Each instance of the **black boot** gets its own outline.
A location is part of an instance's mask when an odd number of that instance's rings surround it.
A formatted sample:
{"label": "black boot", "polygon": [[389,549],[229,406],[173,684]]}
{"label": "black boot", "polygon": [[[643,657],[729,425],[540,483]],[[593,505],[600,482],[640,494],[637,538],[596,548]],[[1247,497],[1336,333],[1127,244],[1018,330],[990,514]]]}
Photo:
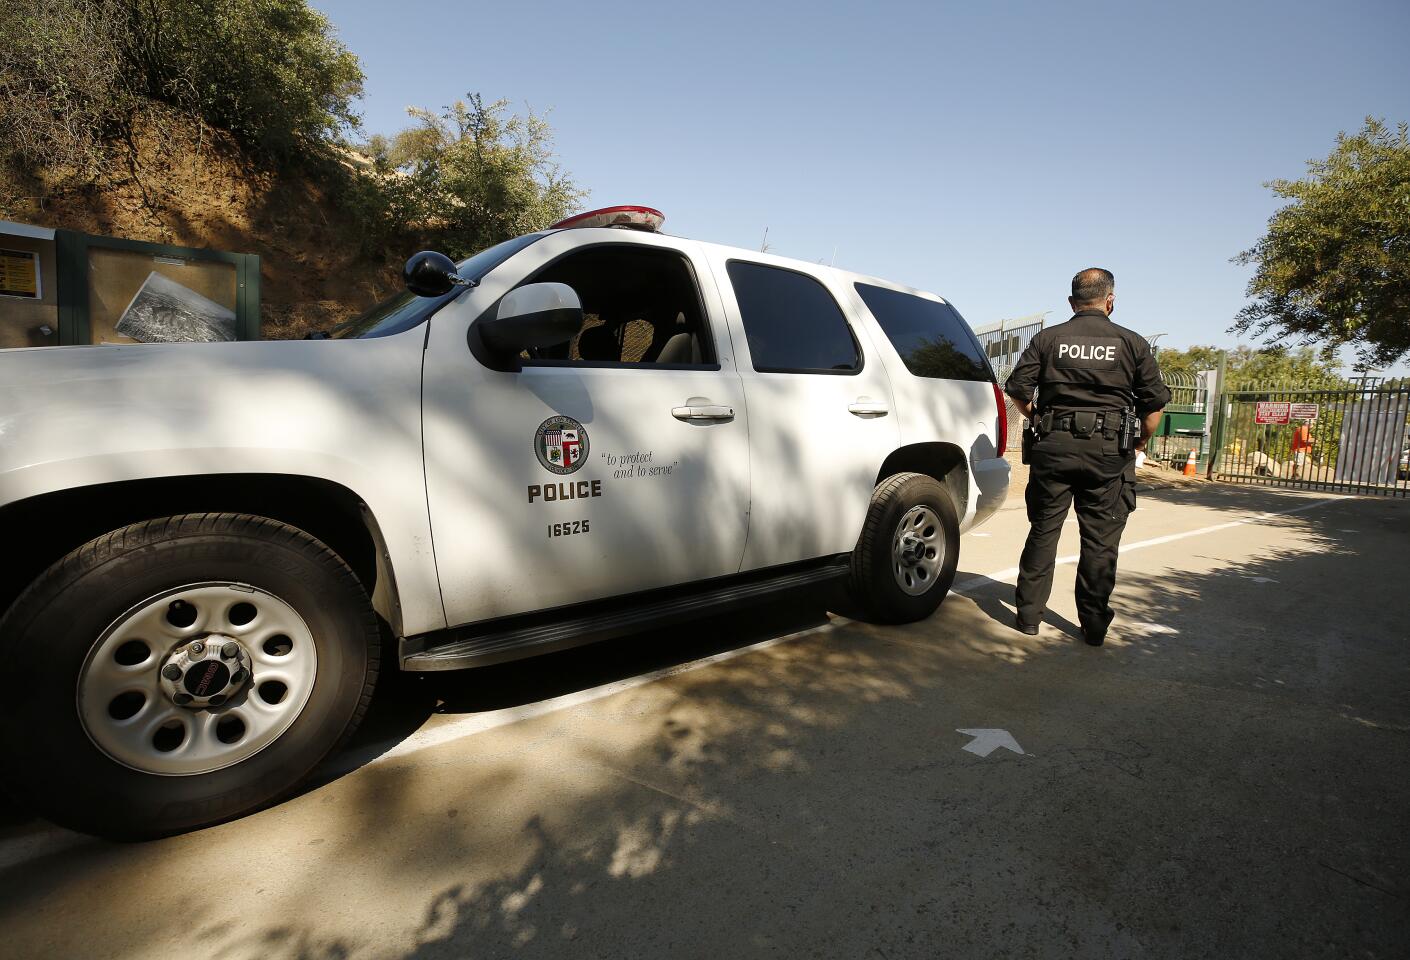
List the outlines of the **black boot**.
{"label": "black boot", "polygon": [[1115,615],[1113,610],[1108,609],[1104,621],[1099,627],[1095,624],[1083,624],[1083,632],[1086,643],[1092,646],[1101,646],[1104,642],[1107,630]]}

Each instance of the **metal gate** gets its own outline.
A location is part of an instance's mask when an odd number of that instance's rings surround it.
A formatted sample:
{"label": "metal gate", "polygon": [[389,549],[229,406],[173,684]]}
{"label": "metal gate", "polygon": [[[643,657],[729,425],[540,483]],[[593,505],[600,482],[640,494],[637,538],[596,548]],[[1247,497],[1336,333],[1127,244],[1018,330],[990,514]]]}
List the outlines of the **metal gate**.
{"label": "metal gate", "polygon": [[1152,459],[1164,462],[1172,468],[1180,470],[1186,462],[1190,451],[1195,452],[1198,472],[1203,476],[1207,463],[1207,437],[1208,389],[1205,377],[1193,373],[1161,370],[1162,378],[1171,392],[1171,400],[1167,403],[1163,417],[1148,445],[1148,454]]}
{"label": "metal gate", "polygon": [[1272,387],[1225,390],[1218,432],[1213,474],[1223,480],[1305,489],[1406,497],[1410,491],[1410,387],[1362,386],[1357,388],[1306,390]]}

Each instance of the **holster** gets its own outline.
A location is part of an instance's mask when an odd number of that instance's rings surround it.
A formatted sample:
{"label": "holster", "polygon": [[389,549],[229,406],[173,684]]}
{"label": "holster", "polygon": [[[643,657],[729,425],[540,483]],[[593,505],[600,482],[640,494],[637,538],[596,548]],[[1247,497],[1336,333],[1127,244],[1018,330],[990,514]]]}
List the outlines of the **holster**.
{"label": "holster", "polygon": [[1022,432],[1021,445],[1021,462],[1029,465],[1034,445],[1044,436],[1052,430],[1053,418],[1051,411],[1046,411],[1038,414],[1026,422]]}
{"label": "holster", "polygon": [[1118,450],[1124,454],[1133,452],[1139,443],[1140,435],[1140,420],[1133,407],[1128,407],[1122,411],[1120,427],[1118,434]]}

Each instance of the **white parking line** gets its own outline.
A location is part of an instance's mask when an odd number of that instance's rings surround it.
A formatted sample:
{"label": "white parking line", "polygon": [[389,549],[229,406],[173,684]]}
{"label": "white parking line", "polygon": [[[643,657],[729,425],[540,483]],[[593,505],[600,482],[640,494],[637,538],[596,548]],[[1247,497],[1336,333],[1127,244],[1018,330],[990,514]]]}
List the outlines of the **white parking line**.
{"label": "white parking line", "polygon": [[[1346,496],[1333,496],[1283,510],[1266,512],[1242,519],[1122,545],[1118,552],[1124,553],[1261,521],[1275,517],[1303,512],[1328,504],[1353,498]],[[970,591],[994,582],[1004,583],[1016,577],[1019,572],[1019,567],[1012,567],[987,576],[978,576],[955,585],[951,588],[952,592],[966,595]],[[1079,553],[1058,558],[1054,565],[1076,564],[1080,557]]]}
{"label": "white parking line", "polygon": [[[844,618],[836,617],[827,624],[719,653],[711,656],[539,702],[465,717],[413,735],[373,760],[372,764],[400,758],[427,749],[490,730],[605,698],[622,692],[804,637],[826,632],[851,622]],[[1123,545],[1120,552],[1140,549],[1264,520],[1272,517],[1302,512],[1347,497],[1333,497],[1283,510],[1264,513],[1243,519]],[[1016,566],[985,577],[976,577],[952,587],[952,592],[961,593],[994,581],[1003,581],[1018,574]],[[1057,559],[1058,564],[1076,563],[1078,555]]]}
{"label": "white parking line", "polygon": [[[850,623],[848,619],[835,616],[828,623],[722,652],[706,657],[546,700],[469,716],[424,730],[391,745],[379,745],[346,754],[323,771],[338,776],[357,769],[403,758],[421,751],[526,720],[595,701],[704,667],[724,662],[808,636],[822,634]],[[72,847],[102,842],[55,826],[42,825],[33,832],[0,841],[0,871]],[[362,761],[361,756],[388,747],[372,760]]]}
{"label": "white parking line", "polygon": [[[492,730],[580,705],[809,636],[825,633],[852,622],[835,616],[829,623],[636,676],[534,703],[469,716],[413,734],[366,763],[359,763],[355,754],[345,758],[354,761],[344,769],[334,765],[333,773],[341,774],[362,766],[373,766]],[[43,827],[34,832],[0,841],[0,870],[71,847],[98,841],[55,827]],[[1338,495],[1283,510],[1268,512],[1238,520],[1123,545],[1120,552],[1141,549],[1312,509],[1351,498]],[[989,583],[1007,581],[1019,572],[1016,567],[964,581],[952,587],[952,592],[962,594]],[[1058,564],[1076,563],[1077,554],[1057,559]]]}
{"label": "white parking line", "polygon": [[725,651],[692,661],[542,701],[469,716],[419,732],[403,740],[366,765],[371,765],[397,759],[443,744],[565,709],[593,702],[619,693],[805,637],[825,633],[852,622],[846,618],[834,617],[829,623]]}

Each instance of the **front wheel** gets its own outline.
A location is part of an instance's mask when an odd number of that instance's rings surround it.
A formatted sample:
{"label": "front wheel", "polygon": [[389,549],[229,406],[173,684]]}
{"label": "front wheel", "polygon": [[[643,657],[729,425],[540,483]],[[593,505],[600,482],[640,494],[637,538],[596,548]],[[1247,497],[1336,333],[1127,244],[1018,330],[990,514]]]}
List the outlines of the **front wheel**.
{"label": "front wheel", "polygon": [[959,524],[953,501],[943,485],[930,476],[905,472],[889,477],[875,489],[859,542],[853,552],[851,570],[852,590],[871,620],[883,623],[909,623],[929,617],[944,599],[954,579],[959,549]]}
{"label": "front wheel", "polygon": [[286,795],[351,732],[367,707],[378,670],[379,632],[366,593],[344,561],[307,533],[271,520],[239,514],[195,514],[133,524],[90,542],[55,564],[30,586],[0,622],[0,754],[13,794],[37,813],[70,828],[118,839],[158,836],[208,825],[249,813]]}

